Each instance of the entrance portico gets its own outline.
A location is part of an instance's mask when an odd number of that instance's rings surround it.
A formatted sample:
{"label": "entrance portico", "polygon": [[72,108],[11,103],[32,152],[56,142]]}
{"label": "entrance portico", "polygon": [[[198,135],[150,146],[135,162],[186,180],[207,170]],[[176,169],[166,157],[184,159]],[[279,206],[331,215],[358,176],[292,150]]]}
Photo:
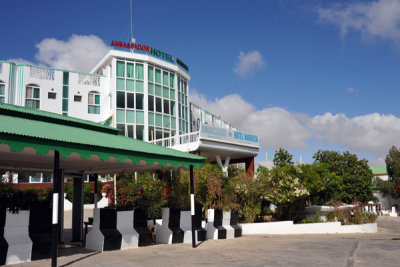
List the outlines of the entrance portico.
{"label": "entrance portico", "polygon": [[[204,164],[205,158],[158,146],[118,135],[119,130],[87,121],[76,119],[55,114],[6,104],[0,104],[0,169],[14,172],[29,171],[37,171],[53,173],[53,215],[52,219],[53,225],[53,267],[57,261],[57,249],[59,241],[59,225],[58,204],[63,196],[62,177],[62,172],[94,174],[111,174],[123,171],[131,172],[138,171],[149,171],[166,170],[174,168],[199,168]],[[78,229],[82,230],[81,216],[76,216]],[[78,240],[81,235],[78,230]]]}

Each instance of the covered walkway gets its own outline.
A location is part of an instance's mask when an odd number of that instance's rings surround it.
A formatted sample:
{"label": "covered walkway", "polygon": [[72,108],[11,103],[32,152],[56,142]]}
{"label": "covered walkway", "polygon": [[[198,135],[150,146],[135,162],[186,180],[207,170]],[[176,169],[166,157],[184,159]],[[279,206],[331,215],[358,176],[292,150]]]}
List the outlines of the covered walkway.
{"label": "covered walkway", "polygon": [[[20,172],[24,171],[53,173],[54,192],[53,199],[53,266],[56,266],[58,239],[58,222],[62,219],[58,214],[58,208],[63,196],[63,173],[82,174],[112,174],[124,171],[128,172],[166,170],[174,168],[190,168],[192,186],[193,168],[199,168],[205,163],[205,158],[118,135],[119,130],[114,128],[95,123],[43,111],[5,104],[0,104],[0,169],[3,173],[7,171]],[[78,227],[77,232],[82,235],[82,216],[77,216],[73,219]],[[83,201],[78,210],[81,214]],[[190,192],[193,194],[193,185]],[[81,188],[83,183],[80,178]],[[194,215],[194,208],[191,214]]]}

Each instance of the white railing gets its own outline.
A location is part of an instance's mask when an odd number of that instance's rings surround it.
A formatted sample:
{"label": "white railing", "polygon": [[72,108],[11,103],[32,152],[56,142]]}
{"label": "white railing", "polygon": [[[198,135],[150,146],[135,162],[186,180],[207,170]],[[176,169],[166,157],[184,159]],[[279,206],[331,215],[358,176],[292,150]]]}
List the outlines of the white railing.
{"label": "white railing", "polygon": [[79,74],[78,81],[79,84],[89,85],[100,86],[100,77],[98,76],[94,76],[86,74]]}
{"label": "white railing", "polygon": [[158,139],[154,141],[154,144],[159,145],[166,147],[172,147],[172,146],[185,144],[197,142],[199,139],[199,132],[192,132],[194,133],[189,133],[177,136],[167,137],[169,138]]}
{"label": "white railing", "polygon": [[53,80],[54,82],[55,71],[50,69],[34,67],[30,67],[30,77],[33,78],[43,79],[48,80]]}
{"label": "white railing", "polygon": [[242,145],[259,146],[259,139],[257,135],[251,134],[245,132],[228,129],[217,127],[211,126],[206,124],[202,124],[200,128],[200,138],[204,139],[208,139],[219,140],[225,142],[233,143]]}
{"label": "white railing", "polygon": [[244,132],[238,131],[217,127],[202,124],[200,130],[196,132],[160,139],[153,141],[153,143],[162,146],[169,147],[191,143],[198,142],[199,138],[204,139],[216,140],[218,141],[248,146],[252,146],[256,147],[259,146],[259,140],[257,135],[249,134]]}

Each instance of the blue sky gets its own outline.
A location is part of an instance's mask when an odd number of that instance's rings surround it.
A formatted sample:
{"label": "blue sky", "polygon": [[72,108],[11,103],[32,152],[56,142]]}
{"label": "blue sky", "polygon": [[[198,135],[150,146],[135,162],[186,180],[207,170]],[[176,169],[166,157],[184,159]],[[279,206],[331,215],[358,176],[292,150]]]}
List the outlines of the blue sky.
{"label": "blue sky", "polygon": [[[179,58],[189,66],[191,78],[190,87],[193,100],[237,125],[240,129],[254,132],[260,136],[262,148],[257,161],[265,161],[265,151],[271,161],[274,149],[284,147],[294,154],[296,161],[302,154],[304,162],[312,162],[312,155],[319,149],[348,150],[370,160],[372,165],[382,165],[384,158],[391,145],[399,146],[400,122],[398,108],[400,77],[400,0],[350,1],[297,1],[293,0],[265,1],[133,1],[133,13],[134,35],[138,43],[143,43],[167,52]],[[109,1],[101,0],[71,1],[41,1],[3,0],[0,21],[2,28],[2,41],[0,45],[0,60],[13,59],[58,67],[79,68],[102,54],[112,40],[130,41],[130,23],[129,0]],[[89,52],[76,54],[81,49]],[[87,59],[81,55],[92,55]]]}

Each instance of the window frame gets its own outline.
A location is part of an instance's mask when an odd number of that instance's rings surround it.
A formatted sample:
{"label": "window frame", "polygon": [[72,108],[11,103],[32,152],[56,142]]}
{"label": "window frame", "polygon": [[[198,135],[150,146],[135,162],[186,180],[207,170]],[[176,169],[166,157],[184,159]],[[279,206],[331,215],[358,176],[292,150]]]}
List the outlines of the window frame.
{"label": "window frame", "polygon": [[[40,109],[40,86],[36,84],[27,84],[25,88],[25,107],[27,107],[35,109]],[[32,103],[36,103],[35,106],[36,107],[32,107],[27,105],[28,101],[31,101]],[[28,88],[30,88],[32,89],[32,93],[31,97],[28,97]],[[38,97],[35,97],[35,91],[38,90]]]}
{"label": "window frame", "polygon": [[[90,91],[88,94],[88,114],[100,114],[101,98],[101,96],[99,92],[95,91]],[[96,104],[96,96],[100,97],[99,98],[99,102],[100,103]],[[97,112],[91,112],[90,106],[91,107],[96,107],[93,109]],[[90,103],[91,98],[90,95],[93,95],[93,103]]]}
{"label": "window frame", "polygon": [[0,103],[5,103],[6,98],[5,96],[6,92],[5,85],[5,81],[4,83],[1,79],[0,82],[0,86],[4,86],[4,91],[2,95],[0,92]]}

